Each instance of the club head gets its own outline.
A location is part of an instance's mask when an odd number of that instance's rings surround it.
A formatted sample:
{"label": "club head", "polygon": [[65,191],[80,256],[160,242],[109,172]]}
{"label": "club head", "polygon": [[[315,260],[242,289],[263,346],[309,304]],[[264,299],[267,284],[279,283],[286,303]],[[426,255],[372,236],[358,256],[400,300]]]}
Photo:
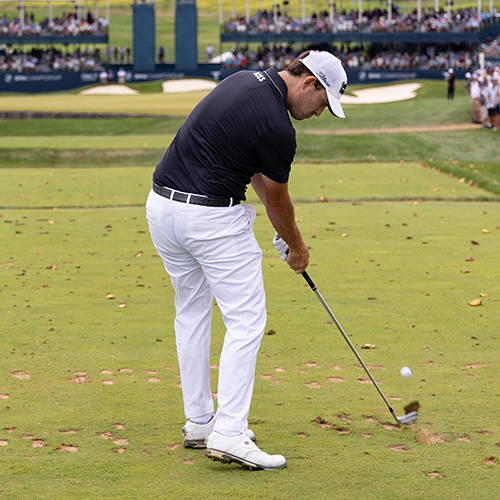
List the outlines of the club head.
{"label": "club head", "polygon": [[416,420],[418,419],[418,412],[414,411],[404,415],[403,417],[396,417],[396,420],[401,424],[407,425],[411,424]]}

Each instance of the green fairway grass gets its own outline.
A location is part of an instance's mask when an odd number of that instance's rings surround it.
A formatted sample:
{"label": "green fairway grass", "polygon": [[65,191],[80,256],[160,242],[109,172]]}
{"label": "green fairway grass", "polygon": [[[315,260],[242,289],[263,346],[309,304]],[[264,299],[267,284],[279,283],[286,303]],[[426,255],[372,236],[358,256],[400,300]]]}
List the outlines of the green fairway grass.
{"label": "green fairway grass", "polygon": [[0,149],[32,149],[37,148],[66,149],[72,150],[79,149],[89,150],[140,149],[146,148],[166,150],[174,136],[172,134],[164,135],[157,134],[153,135],[146,135],[90,136],[75,135],[67,136],[63,135],[51,136],[38,136],[30,138],[29,143],[24,136],[12,136],[0,137]]}
{"label": "green fairway grass", "polygon": [[[291,196],[297,201],[388,199],[460,199],[491,198],[491,193],[431,169],[414,164],[359,164],[293,164],[293,181],[290,187]],[[110,207],[130,205],[143,205],[151,185],[152,175],[151,167],[65,168],[22,168],[0,169],[0,188],[4,193],[0,207],[25,207],[29,208],[66,207]],[[259,200],[251,187],[246,198],[253,203]]]}
{"label": "green fairway grass", "polygon": [[67,112],[104,113],[109,112],[180,116],[187,116],[194,106],[208,91],[195,91],[184,94],[147,93],[132,95],[84,95],[60,93],[9,96],[4,94],[0,98],[0,109],[7,111],[36,111]]}
{"label": "green fairway grass", "polygon": [[[408,402],[420,400],[419,420],[412,426],[399,427],[311,289],[280,260],[272,244],[274,231],[251,187],[246,195],[258,214],[253,227],[262,249],[268,320],[257,364],[255,391],[249,423],[264,451],[285,455],[289,467],[275,472],[249,472],[236,465],[212,464],[201,450],[183,449],[180,430],[185,422],[173,330],[173,288],[149,237],[144,208],[154,168],[187,112],[202,95],[174,95],[170,100],[149,91],[137,101],[101,99],[113,112],[160,113],[178,118],[5,120],[0,122],[0,294],[2,309],[0,329],[0,494],[1,500],[187,499],[383,499],[434,500],[438,498],[489,499],[494,497],[500,459],[500,395],[496,372],[500,350],[499,315],[500,162],[494,133],[486,130],[377,133],[377,129],[412,125],[431,126],[468,122],[468,99],[459,89],[456,102],[445,101],[443,82],[424,82],[416,100],[384,105],[350,106],[345,121],[325,116],[297,124],[298,149],[289,186],[296,208],[296,219],[311,253],[309,273],[399,416]],[[25,101],[25,97],[0,98],[2,105],[78,111],[83,96],[64,94]],[[217,392],[217,368],[225,327],[214,303],[212,350],[212,389]],[[404,380],[399,373],[403,365],[411,368],[414,376]],[[352,128],[350,135],[329,135],[336,128]],[[357,135],[356,128],[373,129],[373,134]],[[481,306],[468,305],[479,298]]]}
{"label": "green fairway grass", "polygon": [[[273,231],[259,204],[255,231],[263,249],[269,320],[258,361],[255,393],[250,422],[263,449],[286,455],[289,467],[275,473],[251,473],[233,465],[212,464],[198,451],[178,447],[183,419],[172,328],[173,296],[169,280],[150,242],[143,208],[59,210],[2,210],[1,255],[3,325],[0,330],[2,415],[0,462],[3,478],[0,491],[6,499],[42,498],[83,499],[104,497],[159,498],[199,498],[214,494],[227,498],[270,498],[283,499],[300,494],[306,498],[352,499],[352,492],[370,499],[387,498],[388,487],[395,498],[432,499],[446,486],[447,494],[489,499],[497,471],[495,465],[500,430],[496,416],[500,408],[495,369],[498,352],[498,261],[495,256],[499,236],[500,205],[496,203],[368,202],[358,205],[330,203],[297,204],[298,223],[311,249],[312,263],[309,272],[399,414],[406,403],[418,398],[422,405],[419,421],[413,427],[397,428],[372,385],[361,383],[366,377],[309,287],[278,259],[271,242]],[[213,342],[213,387],[216,391],[217,363],[224,333],[219,313],[215,311]],[[411,366],[414,377],[404,380],[398,372],[402,366]],[[470,307],[467,303],[485,293],[481,307]],[[363,343],[376,344],[376,350],[360,350]],[[74,452],[61,452],[65,444]],[[475,261],[464,262],[469,253]]]}

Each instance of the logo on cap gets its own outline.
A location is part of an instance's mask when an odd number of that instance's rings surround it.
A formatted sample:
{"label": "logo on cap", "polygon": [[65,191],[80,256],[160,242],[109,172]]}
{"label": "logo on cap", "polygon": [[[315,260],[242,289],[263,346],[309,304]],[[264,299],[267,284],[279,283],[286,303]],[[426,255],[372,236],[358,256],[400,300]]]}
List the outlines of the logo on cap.
{"label": "logo on cap", "polygon": [[347,84],[346,82],[343,82],[339,91],[339,93],[343,95],[345,91]]}
{"label": "logo on cap", "polygon": [[326,75],[321,70],[317,72],[317,74],[321,79],[327,87],[331,87],[331,85]]}

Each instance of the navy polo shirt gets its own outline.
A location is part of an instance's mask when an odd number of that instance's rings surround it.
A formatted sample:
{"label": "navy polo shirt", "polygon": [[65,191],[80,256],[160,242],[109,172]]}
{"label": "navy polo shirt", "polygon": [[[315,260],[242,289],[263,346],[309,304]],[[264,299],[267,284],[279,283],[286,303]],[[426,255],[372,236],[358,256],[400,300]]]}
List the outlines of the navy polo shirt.
{"label": "navy polo shirt", "polygon": [[196,106],[183,124],[154,172],[153,180],[156,184],[189,193],[201,194],[214,198],[233,198],[244,200],[246,188],[255,173],[260,173],[279,183],[288,183],[291,164],[295,155],[296,145],[295,131],[286,110],[287,86],[276,70],[270,69],[264,72],[240,71],[225,79]]}

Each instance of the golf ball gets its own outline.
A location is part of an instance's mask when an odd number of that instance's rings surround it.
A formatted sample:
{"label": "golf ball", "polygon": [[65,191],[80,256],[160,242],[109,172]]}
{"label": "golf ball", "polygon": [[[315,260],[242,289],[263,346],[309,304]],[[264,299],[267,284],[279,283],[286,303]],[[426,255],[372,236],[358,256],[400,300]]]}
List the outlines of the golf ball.
{"label": "golf ball", "polygon": [[400,370],[403,378],[410,378],[412,375],[411,369],[408,367],[404,367]]}

